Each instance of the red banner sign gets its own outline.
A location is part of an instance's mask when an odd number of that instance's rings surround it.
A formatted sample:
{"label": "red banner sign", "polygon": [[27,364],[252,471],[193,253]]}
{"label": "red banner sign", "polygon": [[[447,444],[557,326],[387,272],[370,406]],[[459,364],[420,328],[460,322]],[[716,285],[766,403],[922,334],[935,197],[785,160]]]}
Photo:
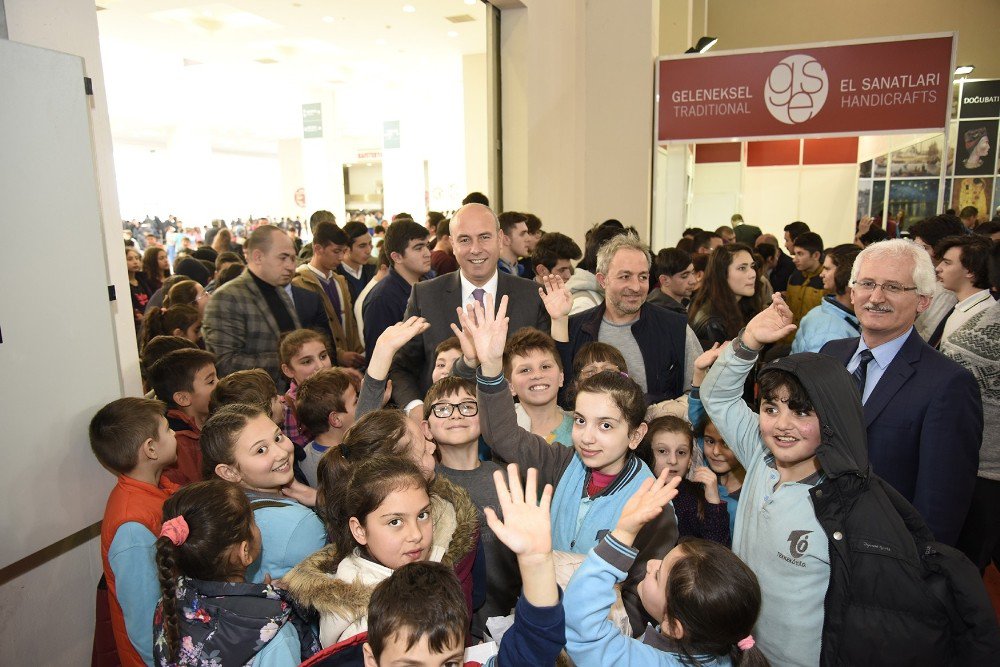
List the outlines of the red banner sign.
{"label": "red banner sign", "polygon": [[953,65],[954,34],[921,37],[905,37],[876,42],[786,47],[774,50],[671,57],[658,60],[657,137],[659,142],[691,142],[790,136],[886,133],[900,131],[930,131],[944,129],[948,121]]}

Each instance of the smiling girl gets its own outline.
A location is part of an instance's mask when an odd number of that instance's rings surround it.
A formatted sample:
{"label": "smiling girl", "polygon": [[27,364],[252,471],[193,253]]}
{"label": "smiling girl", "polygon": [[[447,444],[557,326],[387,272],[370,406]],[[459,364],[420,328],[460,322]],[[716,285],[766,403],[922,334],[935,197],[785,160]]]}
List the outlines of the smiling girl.
{"label": "smiling girl", "polygon": [[262,546],[260,556],[248,567],[247,580],[259,583],[268,575],[276,579],[285,575],[291,568],[326,544],[326,532],[313,510],[282,494],[282,490],[293,484],[293,446],[262,407],[238,403],[221,407],[204,425],[200,440],[205,480],[215,476],[240,485],[250,500],[254,510],[254,518],[261,532]]}
{"label": "smiling girl", "polygon": [[677,495],[673,502],[677,518],[679,535],[704,538],[728,546],[731,540],[730,523],[727,506],[720,497],[717,476],[711,468],[701,465],[693,465],[694,456],[693,433],[687,422],[677,416],[662,416],[649,422],[647,434],[637,451],[638,455],[652,468],[653,474],[657,476],[667,470],[667,481],[675,477],[681,477]]}
{"label": "smiling girl", "polygon": [[285,433],[295,446],[301,449],[311,441],[311,436],[299,423],[294,410],[299,385],[318,371],[333,367],[327,338],[319,332],[309,329],[299,329],[289,333],[280,340],[279,355],[282,373],[290,380],[290,387],[285,395],[285,415],[283,427]]}
{"label": "smiling girl", "polygon": [[436,542],[429,482],[420,469],[410,460],[396,456],[375,456],[348,467],[333,485],[326,485],[329,470],[321,471],[323,488],[337,499],[326,505],[325,515],[332,530],[333,543],[326,549],[310,558],[286,577],[289,589],[299,601],[317,610],[320,615],[320,639],[324,648],[366,632],[368,603],[375,586],[405,564],[429,560],[441,562],[447,551]]}
{"label": "smiling girl", "polygon": [[[615,371],[599,372],[579,384],[574,407],[573,448],[551,447],[544,439],[518,426],[513,401],[503,373],[502,357],[507,333],[507,298],[502,298],[495,316],[491,297],[487,296],[486,308],[476,305],[474,318],[465,313],[460,316],[463,332],[473,341],[480,365],[477,377],[477,394],[483,438],[505,461],[539,469],[539,483],[552,483],[555,489],[552,505],[553,549],[586,555],[614,525],[626,501],[644,480],[653,477],[648,468],[634,453],[647,431],[643,419],[647,405],[643,392],[635,381]],[[622,595],[635,625],[639,620],[638,607],[634,598],[634,585],[642,577],[646,560],[663,556],[676,543],[677,529],[673,511],[664,511],[641,537],[642,552]]]}
{"label": "smiling girl", "polygon": [[[358,419],[345,435],[343,443],[327,451],[320,460],[317,470],[318,487],[317,508],[333,543],[306,559],[284,578],[293,596],[303,604],[316,609],[322,615],[343,615],[342,588],[336,577],[341,563],[355,546],[344,538],[354,515],[362,526],[367,512],[352,510],[347,514],[348,495],[344,490],[353,479],[358,484],[358,468],[373,460],[402,459],[419,471],[429,497],[429,505],[434,528],[430,546],[431,559],[452,567],[461,583],[470,615],[472,611],[473,570],[479,543],[479,521],[476,508],[466,491],[435,472],[434,443],[426,439],[419,425],[400,410],[375,410]],[[388,562],[379,560],[383,567],[395,568]],[[333,632],[323,632],[323,639],[328,640]],[[361,544],[351,532],[351,539]],[[363,606],[367,605],[367,592]]]}

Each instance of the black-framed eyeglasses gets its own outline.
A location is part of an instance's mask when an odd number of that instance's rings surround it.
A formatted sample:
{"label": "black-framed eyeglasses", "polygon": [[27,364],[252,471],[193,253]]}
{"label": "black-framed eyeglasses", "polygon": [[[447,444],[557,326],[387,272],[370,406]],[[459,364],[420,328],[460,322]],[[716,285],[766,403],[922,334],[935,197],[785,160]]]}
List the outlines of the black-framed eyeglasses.
{"label": "black-framed eyeglasses", "polygon": [[432,413],[439,418],[450,418],[457,407],[460,415],[467,417],[477,416],[478,412],[478,402],[470,400],[456,404],[445,402],[436,403],[431,406]]}
{"label": "black-framed eyeglasses", "polygon": [[861,291],[869,293],[873,292],[878,286],[882,289],[884,293],[896,295],[911,291],[917,290],[917,286],[905,286],[896,282],[892,282],[878,283],[872,280],[858,280],[852,284]]}

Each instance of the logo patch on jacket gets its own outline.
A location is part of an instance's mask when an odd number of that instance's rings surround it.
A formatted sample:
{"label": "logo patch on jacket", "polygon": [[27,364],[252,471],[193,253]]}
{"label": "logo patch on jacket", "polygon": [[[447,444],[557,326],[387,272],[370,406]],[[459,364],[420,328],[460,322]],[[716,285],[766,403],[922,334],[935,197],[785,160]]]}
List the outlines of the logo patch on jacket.
{"label": "logo patch on jacket", "polygon": [[809,547],[809,541],[808,536],[814,531],[806,530],[792,530],[787,539],[789,546],[788,555],[778,552],[778,557],[783,560],[799,567],[806,567],[806,563],[800,560],[806,553]]}

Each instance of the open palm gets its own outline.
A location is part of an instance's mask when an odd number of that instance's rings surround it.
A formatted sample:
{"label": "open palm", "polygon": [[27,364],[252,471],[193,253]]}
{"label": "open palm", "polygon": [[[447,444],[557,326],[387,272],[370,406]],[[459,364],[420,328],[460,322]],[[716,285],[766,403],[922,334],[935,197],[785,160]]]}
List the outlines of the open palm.
{"label": "open palm", "polygon": [[504,481],[503,473],[499,471],[494,472],[494,479],[503,517],[502,522],[493,508],[484,508],[488,524],[499,540],[519,557],[546,554],[552,551],[550,512],[550,506],[553,492],[551,484],[547,484],[543,490],[540,499],[537,494],[537,469],[531,468],[527,471],[525,487],[522,488],[516,464],[509,464],[508,469],[509,484]]}
{"label": "open palm", "polygon": [[562,278],[557,275],[551,274],[543,277],[544,285],[538,291],[547,312],[553,321],[569,315],[573,305],[573,299],[572,294],[565,284]]}
{"label": "open palm", "polygon": [[476,351],[476,355],[481,362],[501,360],[507,339],[508,323],[506,315],[508,298],[505,294],[501,299],[499,306],[494,314],[494,304],[492,295],[487,294],[485,298],[485,309],[477,303],[474,306],[474,315],[464,312],[459,315],[463,330],[472,340]]}

